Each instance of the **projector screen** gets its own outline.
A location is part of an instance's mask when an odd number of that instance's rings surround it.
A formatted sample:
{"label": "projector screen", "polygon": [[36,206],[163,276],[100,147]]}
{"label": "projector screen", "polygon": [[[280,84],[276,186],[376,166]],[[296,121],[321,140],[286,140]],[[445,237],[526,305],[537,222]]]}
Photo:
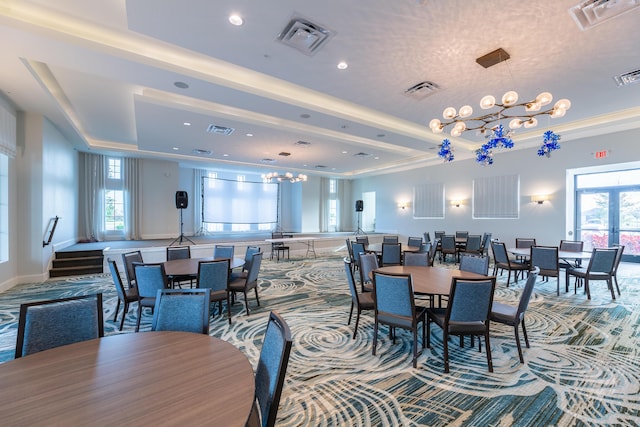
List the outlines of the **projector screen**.
{"label": "projector screen", "polygon": [[203,223],[259,224],[278,223],[278,215],[279,183],[236,181],[213,178],[204,176],[202,184],[202,209]]}

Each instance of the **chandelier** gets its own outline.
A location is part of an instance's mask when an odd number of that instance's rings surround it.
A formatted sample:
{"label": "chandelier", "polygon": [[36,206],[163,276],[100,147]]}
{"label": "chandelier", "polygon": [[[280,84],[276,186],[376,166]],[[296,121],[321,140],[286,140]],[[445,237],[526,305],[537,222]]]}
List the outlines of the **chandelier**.
{"label": "chandelier", "polygon": [[[447,127],[451,126],[449,131],[451,136],[458,137],[464,132],[474,130],[480,135],[489,140],[476,151],[476,162],[487,166],[493,163],[493,148],[512,148],[514,145],[511,137],[515,129],[535,127],[538,123],[537,117],[546,115],[552,118],[563,117],[571,106],[571,102],[567,99],[560,99],[550,108],[543,108],[552,103],[553,97],[549,92],[540,93],[534,100],[518,103],[518,94],[514,91],[508,91],[503,95],[501,103],[496,103],[495,96],[487,95],[480,100],[480,107],[484,110],[495,109],[491,112],[473,117],[473,108],[469,105],[464,105],[457,111],[452,107],[446,108],[443,112],[444,121],[435,118],[430,121],[429,126],[433,133],[442,133]],[[560,148],[557,142],[560,136],[548,130],[553,136],[552,140],[546,132],[543,145],[544,155],[549,156],[550,151]],[[452,153],[453,149],[449,140],[445,139],[440,146],[439,156],[446,161],[453,161]],[[501,124],[502,120],[509,120],[508,130]]]}
{"label": "chandelier", "polygon": [[266,174],[262,174],[262,179],[266,182],[271,182],[278,181],[276,182],[288,181],[294,183],[303,181],[307,181],[307,175],[303,174],[293,175],[293,173],[289,172],[282,174],[278,172],[273,172]]}

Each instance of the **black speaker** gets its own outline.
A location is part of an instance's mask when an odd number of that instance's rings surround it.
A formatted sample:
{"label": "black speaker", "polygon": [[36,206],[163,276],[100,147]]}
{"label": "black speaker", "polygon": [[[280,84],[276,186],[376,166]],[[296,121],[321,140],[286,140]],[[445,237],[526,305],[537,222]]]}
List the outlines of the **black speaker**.
{"label": "black speaker", "polygon": [[187,208],[188,204],[188,195],[186,191],[176,191],[175,198],[176,208],[181,209]]}
{"label": "black speaker", "polygon": [[356,212],[362,212],[363,210],[363,200],[357,200],[355,203],[355,208]]}

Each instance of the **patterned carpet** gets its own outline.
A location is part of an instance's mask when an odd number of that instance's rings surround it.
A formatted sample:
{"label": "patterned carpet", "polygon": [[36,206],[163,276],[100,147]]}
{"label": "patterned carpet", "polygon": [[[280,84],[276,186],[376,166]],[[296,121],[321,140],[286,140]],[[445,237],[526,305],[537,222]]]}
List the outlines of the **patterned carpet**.
{"label": "patterned carpet", "polygon": [[[395,345],[389,340],[385,328],[379,336],[377,356],[371,356],[372,313],[363,313],[357,338],[352,340],[352,326],[346,325],[350,302],[341,256],[323,256],[315,260],[295,260],[277,263],[265,260],[261,269],[260,306],[247,317],[240,303],[233,305],[233,325],[218,315],[211,322],[211,334],[231,342],[244,352],[256,366],[269,310],[278,310],[291,326],[294,342],[279,412],[278,426],[572,426],[593,425],[640,426],[640,346],[640,286],[636,277],[620,277],[621,296],[614,303],[603,281],[592,284],[592,301],[580,292],[555,294],[555,280],[537,283],[527,314],[527,327],[531,343],[531,349],[524,348],[525,365],[519,363],[512,328],[492,324],[493,374],[487,371],[486,354],[468,346],[459,348],[457,337],[450,344],[451,373],[443,374],[441,331],[433,329],[431,349],[425,349],[419,358],[417,370],[411,367],[411,334],[399,330]],[[0,295],[0,363],[13,358],[19,304],[24,301],[98,292],[104,292],[105,334],[119,333],[113,320],[116,298],[110,275],[96,275],[19,286]],[[506,277],[500,277],[494,299],[516,303],[523,281],[506,289]],[[126,320],[124,333],[133,333],[136,307],[134,303]],[[144,315],[142,331],[150,329],[151,315]],[[255,299],[250,298],[250,306],[255,308]]]}

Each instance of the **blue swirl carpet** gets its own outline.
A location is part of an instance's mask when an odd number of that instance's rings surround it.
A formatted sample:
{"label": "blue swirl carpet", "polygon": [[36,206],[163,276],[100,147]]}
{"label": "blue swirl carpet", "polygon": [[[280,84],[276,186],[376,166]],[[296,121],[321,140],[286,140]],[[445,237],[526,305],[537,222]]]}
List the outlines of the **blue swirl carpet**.
{"label": "blue swirl carpet", "polygon": [[[491,339],[494,373],[487,372],[486,354],[468,346],[460,348],[456,337],[450,344],[451,373],[443,374],[441,331],[433,327],[432,348],[423,350],[416,370],[411,367],[411,334],[399,330],[395,345],[389,339],[385,328],[379,335],[377,355],[371,355],[373,322],[371,313],[364,311],[356,340],[351,338],[353,325],[346,325],[350,306],[350,297],[341,257],[325,256],[314,260],[295,260],[277,263],[264,260],[260,275],[260,308],[250,293],[251,316],[247,317],[242,304],[237,302],[233,307],[233,323],[229,325],[225,316],[216,315],[211,322],[211,334],[231,342],[243,351],[255,366],[257,362],[268,313],[272,309],[278,310],[291,326],[294,342],[278,416],[278,426],[633,426],[640,426],[640,283],[637,277],[620,277],[621,296],[613,302],[604,282],[593,282],[590,302],[580,290],[556,296],[554,279],[537,283],[527,314],[527,328],[532,348],[524,348],[525,365],[519,362],[512,328],[492,323]],[[26,301],[97,292],[104,292],[105,334],[120,333],[113,319],[116,297],[109,274],[22,285],[0,295],[0,363],[13,358],[19,304]],[[509,288],[505,287],[506,277],[499,277],[495,300],[515,303],[524,284],[523,280]],[[122,333],[133,333],[136,317],[136,304],[132,304]],[[142,330],[150,329],[151,316],[147,313],[142,320]]]}

